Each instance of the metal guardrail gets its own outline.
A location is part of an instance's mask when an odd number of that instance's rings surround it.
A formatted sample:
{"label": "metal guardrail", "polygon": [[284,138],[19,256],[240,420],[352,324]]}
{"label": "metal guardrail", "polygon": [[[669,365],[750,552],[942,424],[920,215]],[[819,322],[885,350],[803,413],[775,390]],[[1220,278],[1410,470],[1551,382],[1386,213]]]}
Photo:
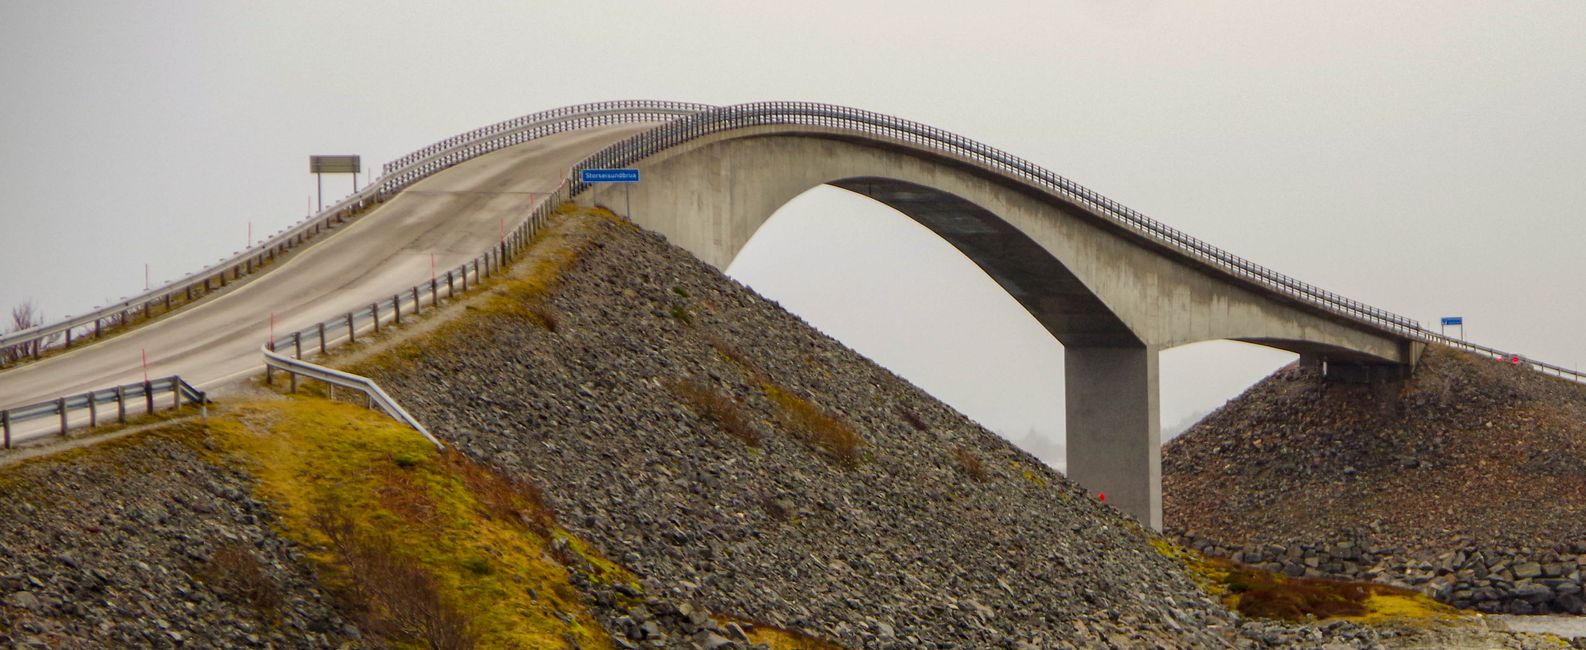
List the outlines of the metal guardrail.
{"label": "metal guardrail", "polygon": [[178,376],[170,377],[118,386],[0,411],[0,428],[3,432],[3,447],[9,450],[13,445],[13,428],[19,424],[46,418],[59,418],[59,434],[63,435],[69,430],[72,413],[87,410],[87,426],[98,426],[100,418],[99,406],[114,404],[116,422],[125,424],[130,404],[134,406],[141,401],[143,405],[142,413],[149,414],[156,412],[159,402],[158,395],[171,393],[171,409],[180,408],[184,399],[191,405],[199,406],[203,414],[207,416],[207,399],[204,392],[196,389]]}
{"label": "metal guardrail", "polygon": [[331,386],[339,386],[364,393],[368,398],[370,408],[377,406],[391,417],[415,429],[439,449],[444,449],[444,445],[404,409],[373,380],[357,375],[314,364],[306,361],[285,356],[264,348],[263,353],[267,367],[280,369],[290,374],[295,392],[298,376],[304,376],[324,382]]}
{"label": "metal guardrail", "polygon": [[177,300],[188,303],[249,274],[367,208],[379,203],[426,176],[479,155],[556,133],[609,124],[663,121],[710,108],[703,104],[637,100],[590,103],[544,111],[487,126],[432,144],[385,165],[383,174],[368,186],[260,243],[181,279],[83,315],[65,318],[58,322],[0,335],[0,369],[24,357],[36,358],[55,348],[68,348],[83,337],[100,338],[108,330],[132,323],[137,317],[150,318],[156,305],[163,305],[168,313]]}

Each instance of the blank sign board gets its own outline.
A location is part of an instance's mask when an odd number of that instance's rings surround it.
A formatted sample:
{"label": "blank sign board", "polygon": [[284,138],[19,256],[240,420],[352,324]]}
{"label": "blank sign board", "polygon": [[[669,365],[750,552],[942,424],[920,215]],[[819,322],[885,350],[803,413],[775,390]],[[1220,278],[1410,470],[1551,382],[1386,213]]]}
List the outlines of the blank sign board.
{"label": "blank sign board", "polygon": [[310,160],[310,173],[361,173],[361,161],[359,155],[313,155]]}

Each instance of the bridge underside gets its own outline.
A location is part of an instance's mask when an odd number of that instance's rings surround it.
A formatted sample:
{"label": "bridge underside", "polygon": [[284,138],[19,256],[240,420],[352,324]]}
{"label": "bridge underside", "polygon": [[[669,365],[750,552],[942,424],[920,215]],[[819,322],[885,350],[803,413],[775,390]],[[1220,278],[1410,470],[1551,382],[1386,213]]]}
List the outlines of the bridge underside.
{"label": "bridge underside", "polygon": [[1032,314],[1064,346],[1069,476],[1093,491],[1106,493],[1108,503],[1154,527],[1161,528],[1158,352],[1202,340],[1233,339],[1281,348],[1333,365],[1380,364],[1409,367],[1419,351],[1403,340],[1279,296],[1161,248],[1059,198],[981,170],[888,143],[868,143],[807,133],[768,134],[760,131],[720,135],[643,161],[644,183],[621,189],[597,188],[579,201],[631,207],[633,219],[723,270],[763,222],[789,200],[817,185],[828,184],[870,197],[920,222],[966,255]]}

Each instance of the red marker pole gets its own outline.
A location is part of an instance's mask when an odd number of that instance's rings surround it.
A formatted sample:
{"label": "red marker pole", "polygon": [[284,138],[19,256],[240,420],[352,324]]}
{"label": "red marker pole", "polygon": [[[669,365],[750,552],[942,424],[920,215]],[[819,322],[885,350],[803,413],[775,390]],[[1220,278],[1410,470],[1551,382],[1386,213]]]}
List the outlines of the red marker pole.
{"label": "red marker pole", "polygon": [[1098,496],[1098,501],[1101,502],[1105,502],[1106,500],[1106,496],[1104,492],[1099,492],[1097,496]]}
{"label": "red marker pole", "polygon": [[140,349],[140,353],[142,357],[142,364],[145,383],[149,383],[148,365],[146,349]]}
{"label": "red marker pole", "polygon": [[148,291],[150,288],[150,281],[149,264],[145,262],[145,291]]}

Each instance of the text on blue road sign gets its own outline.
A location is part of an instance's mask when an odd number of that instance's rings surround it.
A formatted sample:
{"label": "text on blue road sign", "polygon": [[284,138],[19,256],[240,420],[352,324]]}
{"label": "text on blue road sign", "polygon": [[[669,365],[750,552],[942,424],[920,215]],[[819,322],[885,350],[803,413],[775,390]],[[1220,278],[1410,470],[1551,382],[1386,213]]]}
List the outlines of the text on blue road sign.
{"label": "text on blue road sign", "polygon": [[1441,318],[1441,324],[1445,326],[1456,325],[1462,325],[1462,316],[1451,316]]}
{"label": "text on blue road sign", "polygon": [[640,179],[639,169],[629,169],[585,169],[580,171],[580,181],[586,183],[638,183]]}

